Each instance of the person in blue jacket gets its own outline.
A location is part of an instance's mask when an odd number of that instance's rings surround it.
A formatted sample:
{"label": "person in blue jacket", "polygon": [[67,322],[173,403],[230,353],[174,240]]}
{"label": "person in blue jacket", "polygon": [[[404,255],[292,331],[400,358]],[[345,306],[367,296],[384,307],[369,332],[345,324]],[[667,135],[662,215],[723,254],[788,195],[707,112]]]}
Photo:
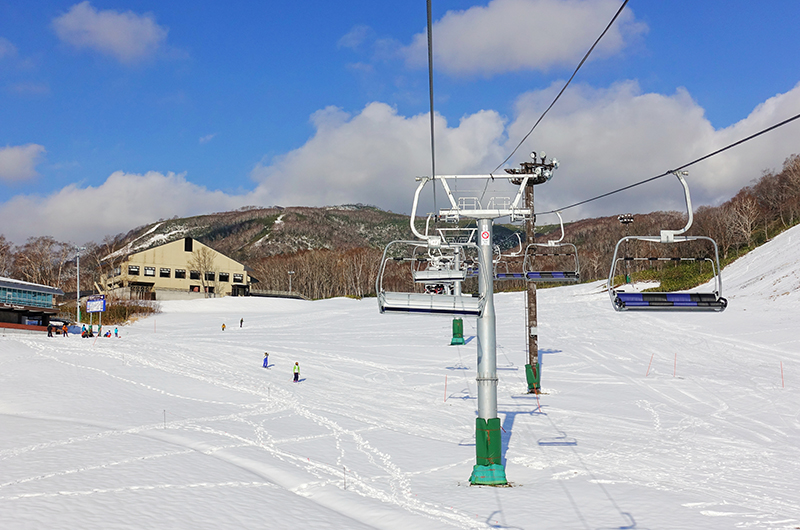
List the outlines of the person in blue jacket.
{"label": "person in blue jacket", "polygon": [[270,353],[266,352],[264,354],[263,366],[264,368],[268,368],[269,366],[269,354]]}

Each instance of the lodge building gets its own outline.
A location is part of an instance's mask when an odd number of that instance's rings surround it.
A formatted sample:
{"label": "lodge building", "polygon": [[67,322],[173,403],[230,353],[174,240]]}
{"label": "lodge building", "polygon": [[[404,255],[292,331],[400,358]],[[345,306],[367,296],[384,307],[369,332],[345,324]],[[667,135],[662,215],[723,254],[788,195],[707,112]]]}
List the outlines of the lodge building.
{"label": "lodge building", "polygon": [[110,275],[104,275],[101,279],[101,284],[106,293],[125,299],[166,300],[188,299],[208,297],[239,296],[248,296],[252,279],[245,266],[190,237],[186,238],[129,255],[126,260],[118,264]]}
{"label": "lodge building", "polygon": [[40,330],[48,325],[50,318],[58,313],[58,309],[55,303],[55,296],[65,294],[60,289],[38,284],[4,277],[0,277],[0,327],[9,328],[29,329]]}

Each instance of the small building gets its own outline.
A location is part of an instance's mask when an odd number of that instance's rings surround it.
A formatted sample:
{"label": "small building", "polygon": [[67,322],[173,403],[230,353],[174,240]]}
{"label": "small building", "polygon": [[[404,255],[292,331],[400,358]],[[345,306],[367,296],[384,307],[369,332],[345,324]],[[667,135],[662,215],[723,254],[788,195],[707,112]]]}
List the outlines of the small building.
{"label": "small building", "polygon": [[101,278],[101,286],[107,293],[123,299],[172,300],[229,296],[249,296],[251,279],[244,265],[189,237],[129,255],[127,259],[117,265],[111,274]]}
{"label": "small building", "polygon": [[39,331],[44,330],[49,323],[51,317],[58,313],[55,302],[55,296],[65,294],[60,289],[38,284],[4,277],[0,277],[0,327],[24,329],[29,329]]}

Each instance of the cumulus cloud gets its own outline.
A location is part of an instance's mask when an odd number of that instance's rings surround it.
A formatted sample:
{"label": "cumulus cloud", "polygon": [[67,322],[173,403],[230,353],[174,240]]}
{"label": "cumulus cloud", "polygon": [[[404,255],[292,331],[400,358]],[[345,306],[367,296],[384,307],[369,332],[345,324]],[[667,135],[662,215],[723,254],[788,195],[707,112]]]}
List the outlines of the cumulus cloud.
{"label": "cumulus cloud", "polygon": [[[415,186],[414,176],[429,175],[431,166],[430,157],[429,117],[426,113],[410,117],[400,116],[394,108],[382,103],[371,103],[355,116],[333,107],[319,111],[311,118],[317,132],[305,145],[272,161],[259,163],[252,172],[252,177],[260,184],[254,195],[269,204],[287,204],[325,205],[359,202],[373,204],[395,211],[408,211]],[[437,166],[453,172],[474,172],[500,157],[503,128],[503,119],[495,111],[481,111],[461,119],[457,126],[451,128],[443,117],[436,115]]]}
{"label": "cumulus cloud", "polygon": [[35,167],[39,162],[41,157],[46,151],[43,146],[36,144],[27,144],[19,146],[7,146],[4,148],[0,148],[0,181],[11,182],[26,180],[36,176],[37,174]]}
{"label": "cumulus cloud", "polygon": [[122,13],[112,10],[97,11],[88,0],[71,7],[69,11],[53,20],[52,25],[58,37],[63,41],[79,49],[88,48],[113,57],[123,63],[130,64],[138,62],[154,55],[166,40],[168,29],[157,24],[152,14],[139,15],[130,11]]}
{"label": "cumulus cloud", "polygon": [[[554,67],[574,67],[608,23],[619,8],[619,0],[492,0],[487,6],[477,6],[461,11],[450,11],[434,24],[434,62],[438,70],[457,75],[493,75],[506,72],[529,70],[546,71]],[[608,56],[618,53],[636,37],[647,30],[646,24],[636,21],[632,10],[626,8],[593,52],[592,58]],[[414,36],[412,43],[401,51],[410,67],[420,67],[427,64],[427,31]]]}
{"label": "cumulus cloud", "polygon": [[[0,222],[4,234],[9,240],[20,242],[32,235],[50,235],[61,241],[84,242],[91,240],[99,241],[105,236],[127,231],[135,227],[151,223],[161,218],[190,215],[235,209],[246,204],[246,198],[209,190],[187,181],[184,174],[149,172],[142,175],[119,171],[110,175],[103,184],[96,187],[71,185],[47,196],[29,195],[18,195],[0,206]],[[24,217],[25,223],[17,222]]]}
{"label": "cumulus cloud", "polygon": [[[537,207],[540,211],[562,207],[662,173],[712,152],[795,114],[800,106],[800,84],[789,92],[774,97],[753,110],[749,116],[728,128],[716,130],[705,117],[704,111],[683,88],[670,95],[642,93],[637,82],[627,81],[602,89],[573,85],[516,155],[521,160],[532,150],[543,150],[561,160],[562,165],[550,183],[537,187]],[[797,139],[800,125],[795,123],[691,167],[689,181],[695,206],[702,204],[719,204],[760,176],[763,170],[780,167],[785,158],[800,151]],[[641,212],[685,208],[681,188],[671,176],[569,211],[571,218],[622,213],[628,211]],[[526,94],[518,98],[516,119],[509,126],[509,149],[525,135],[563,83],[557,82],[547,89]]]}
{"label": "cumulus cloud", "polygon": [[[323,108],[310,116],[315,134],[300,148],[257,164],[250,174],[257,184],[252,191],[239,195],[210,190],[187,181],[186,176],[153,172],[140,175],[116,172],[98,187],[70,186],[46,196],[17,196],[0,206],[0,224],[9,240],[22,241],[30,235],[51,235],[61,240],[84,241],[127,230],[163,218],[229,210],[246,205],[320,206],[360,202],[399,212],[409,213],[417,176],[431,174],[429,115],[402,116],[391,106],[376,101],[353,114],[336,107]],[[551,181],[536,188],[536,207],[539,212],[559,208],[630,184],[675,168],[796,114],[800,104],[800,86],[763,102],[741,121],[721,130],[713,128],[703,110],[684,88],[670,94],[644,93],[634,80],[602,88],[574,84],[511,161],[512,167],[527,159],[531,149],[560,158],[561,167]],[[487,174],[508,154],[563,85],[556,81],[551,87],[520,95],[510,122],[491,109],[464,116],[456,125],[436,115],[437,174]],[[695,205],[722,203],[770,168],[779,169],[786,157],[799,151],[800,123],[793,123],[690,168],[689,182]],[[564,212],[568,219],[684,208],[682,190],[673,177],[666,178]],[[510,197],[514,189],[499,178],[486,187],[485,206],[493,194]],[[457,196],[481,196],[485,184],[461,181],[456,185]],[[432,194],[428,186],[419,213],[432,211]],[[32,153],[44,153],[43,147],[34,145],[0,150],[0,162],[8,149],[32,149]],[[438,207],[446,205],[442,189],[438,188]],[[23,217],[29,220],[24,226],[13,221]]]}
{"label": "cumulus cloud", "polygon": [[216,135],[216,133],[212,133],[201,137],[199,139],[199,143],[201,144],[205,144],[211,141]]}

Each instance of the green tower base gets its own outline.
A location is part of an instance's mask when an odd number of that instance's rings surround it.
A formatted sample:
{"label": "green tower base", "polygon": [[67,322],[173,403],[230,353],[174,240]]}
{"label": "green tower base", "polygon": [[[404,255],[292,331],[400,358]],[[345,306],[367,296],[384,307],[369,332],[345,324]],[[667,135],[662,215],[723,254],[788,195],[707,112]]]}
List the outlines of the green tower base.
{"label": "green tower base", "polygon": [[503,486],[508,484],[505,473],[505,468],[501,465],[497,464],[489,466],[475,465],[470,479],[470,484],[475,485],[480,485]]}
{"label": "green tower base", "polygon": [[465,341],[463,337],[463,320],[459,318],[453,320],[452,329],[452,339],[450,345],[465,345]]}
{"label": "green tower base", "polygon": [[476,457],[477,463],[473,468],[470,483],[474,485],[507,485],[504,467],[501,463],[501,437],[500,433],[501,427],[499,418],[493,418],[486,420],[482,418],[476,418]]}
{"label": "green tower base", "polygon": [[528,393],[534,393],[539,394],[541,390],[541,368],[540,363],[537,362],[535,365],[527,364],[525,366],[527,383],[528,385]]}

